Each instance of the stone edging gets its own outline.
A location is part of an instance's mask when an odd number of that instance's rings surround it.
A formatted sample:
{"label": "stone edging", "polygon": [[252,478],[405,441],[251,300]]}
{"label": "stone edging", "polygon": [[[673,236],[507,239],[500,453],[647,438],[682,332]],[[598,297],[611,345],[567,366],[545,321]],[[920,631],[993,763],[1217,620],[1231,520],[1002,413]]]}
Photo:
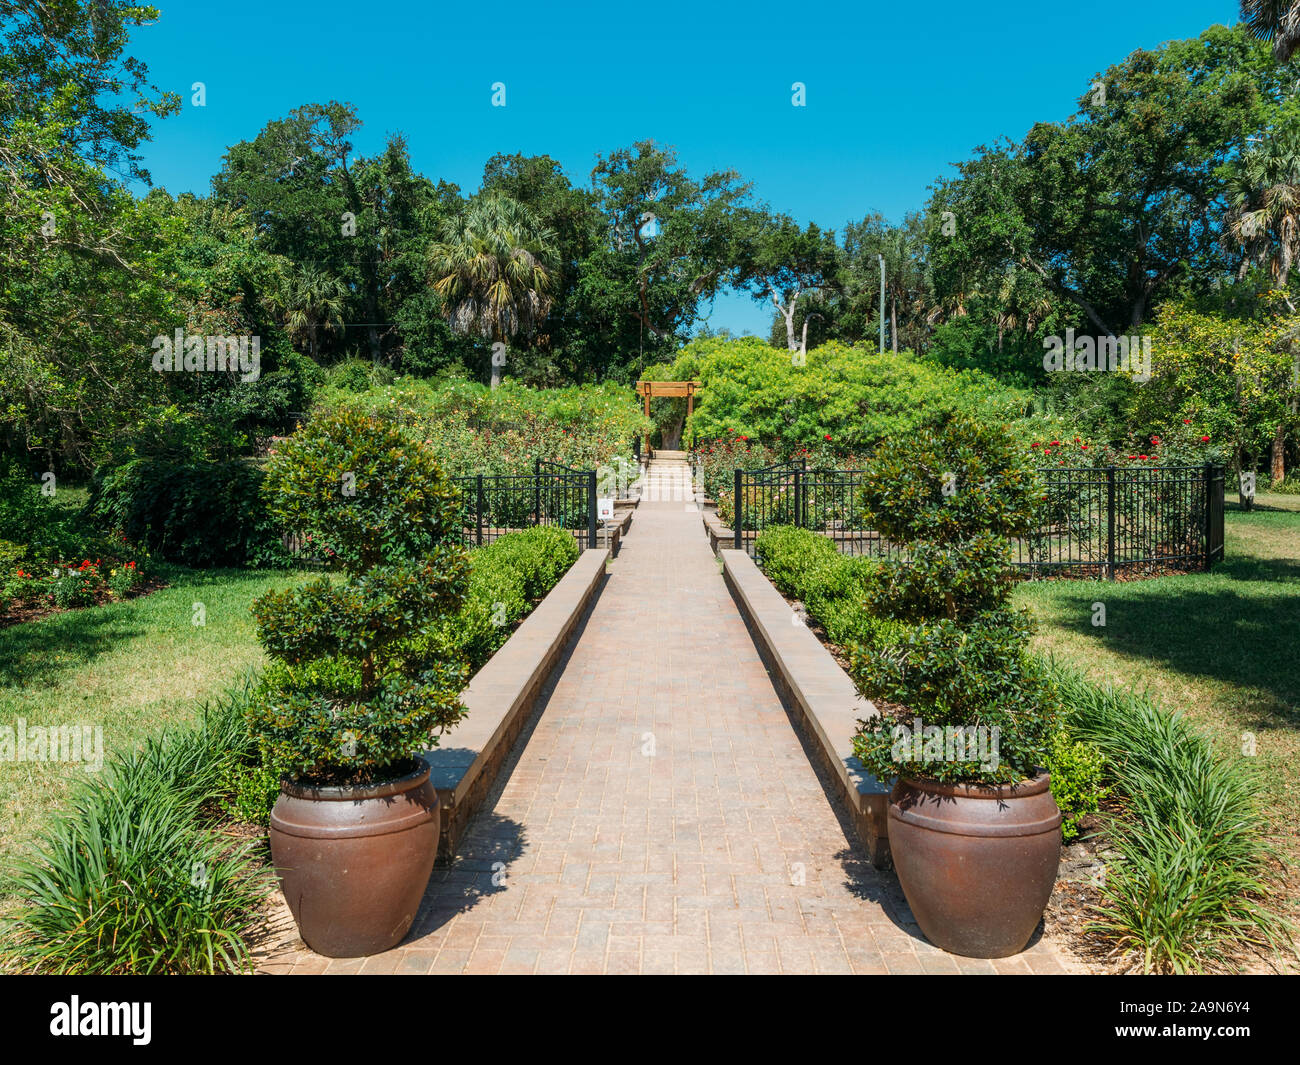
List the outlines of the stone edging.
{"label": "stone edging", "polygon": [[441,803],[440,858],[451,858],[468,822],[489,793],[540,692],[583,614],[603,588],[610,551],[603,549],[585,549],[574,564],[487,663],[474,676],[460,697],[468,715],[440,740],[442,745],[424,754]]}
{"label": "stone edging", "polygon": [[870,774],[852,753],[852,739],[860,719],[878,716],[877,707],[858,693],[851,680],[820,641],[804,624],[795,624],[789,604],[745,552],[727,548],[719,551],[726,583],[784,700],[805,726],[813,745],[835,776],[859,837],[875,866],[882,869],[889,865],[888,826],[887,818],[889,787]]}

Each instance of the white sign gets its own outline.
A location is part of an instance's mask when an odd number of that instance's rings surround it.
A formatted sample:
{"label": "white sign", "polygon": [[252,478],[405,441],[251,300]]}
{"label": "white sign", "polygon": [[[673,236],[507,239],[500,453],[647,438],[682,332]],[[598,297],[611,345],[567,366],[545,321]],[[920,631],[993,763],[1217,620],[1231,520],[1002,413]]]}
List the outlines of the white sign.
{"label": "white sign", "polygon": [[610,520],[614,517],[614,498],[597,498],[597,506],[598,518],[603,521]]}

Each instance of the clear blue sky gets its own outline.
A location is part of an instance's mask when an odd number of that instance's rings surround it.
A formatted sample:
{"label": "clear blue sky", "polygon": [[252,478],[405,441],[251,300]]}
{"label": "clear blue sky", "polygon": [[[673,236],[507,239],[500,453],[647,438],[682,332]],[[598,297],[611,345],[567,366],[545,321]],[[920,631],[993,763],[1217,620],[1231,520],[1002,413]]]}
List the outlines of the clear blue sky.
{"label": "clear blue sky", "polygon": [[[1021,135],[1034,121],[1064,119],[1097,73],[1136,49],[1198,34],[1211,24],[1236,22],[1239,5],[1228,0],[1095,0],[1084,7],[1041,0],[909,3],[753,2],[716,11],[701,3],[520,3],[510,0],[452,6],[421,0],[386,0],[382,3],[157,0],[161,21],[137,31],[130,51],[148,63],[155,84],[183,95],[183,112],[158,124],[144,155],[155,182],[173,192],[206,192],[226,148],[303,103],[337,99],[355,104],[365,125],[355,145],[365,155],[381,149],[387,132],[404,132],[417,170],[474,191],[486,159],[496,151],[553,155],[576,184],[586,184],[595,155],[648,137],[674,146],[692,173],[731,167],[753,182],[756,197],[802,221],[837,228],[876,209],[895,221],[925,202],[928,186],[981,143]],[[766,335],[771,314],[744,294],[728,294],[715,301],[710,324]],[[507,85],[507,107],[490,107],[492,82]],[[190,85],[206,83],[206,107],[190,107]],[[791,84],[806,83],[807,107],[791,107]]]}

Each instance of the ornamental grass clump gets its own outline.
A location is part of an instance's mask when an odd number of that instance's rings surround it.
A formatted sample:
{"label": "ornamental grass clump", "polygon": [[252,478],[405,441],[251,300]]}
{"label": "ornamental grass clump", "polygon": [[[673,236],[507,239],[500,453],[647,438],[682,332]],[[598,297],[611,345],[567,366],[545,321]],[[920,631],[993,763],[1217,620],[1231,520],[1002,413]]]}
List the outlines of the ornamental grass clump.
{"label": "ornamental grass clump", "polygon": [[414,758],[464,713],[458,698],[466,674],[462,662],[442,656],[434,643],[423,653],[412,654],[413,640],[459,610],[465,594],[468,555],[460,544],[459,496],[428,445],[398,424],[345,408],[312,420],[277,450],[264,484],[273,516],[312,539],[342,578],[326,576],[294,589],[268,592],[253,603],[259,637],[272,660],[250,710],[250,725],[261,746],[263,762],[306,784],[363,785],[402,775],[414,767]]}
{"label": "ornamental grass clump", "polygon": [[1008,784],[1034,777],[1047,763],[1059,702],[1038,661],[1029,654],[1030,616],[1007,605],[1012,588],[1008,539],[1029,530],[1036,495],[1035,472],[1008,431],[957,414],[937,429],[924,429],[883,444],[863,477],[863,501],[873,528],[890,541],[904,546],[906,560],[886,560],[865,575],[868,610],[889,625],[889,638],[853,648],[850,670],[861,693],[885,703],[882,719],[864,723],[853,745],[866,768],[885,780],[898,776],[949,783]]}

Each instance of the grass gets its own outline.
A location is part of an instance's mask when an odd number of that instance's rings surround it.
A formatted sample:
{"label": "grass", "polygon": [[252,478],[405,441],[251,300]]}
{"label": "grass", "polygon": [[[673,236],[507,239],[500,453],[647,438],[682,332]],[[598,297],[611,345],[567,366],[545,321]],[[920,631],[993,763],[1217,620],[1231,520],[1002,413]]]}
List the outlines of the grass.
{"label": "grass", "polygon": [[223,767],[239,756],[248,739],[243,719],[245,691],[208,703],[198,726],[174,729],[149,739],[142,749],[117,753],[100,774],[86,774],[71,791],[67,809],[42,823],[39,842],[32,855],[16,863],[6,882],[15,910],[1,922],[0,957],[9,971],[72,974],[137,974],[243,972],[252,970],[249,942],[259,931],[261,904],[272,888],[272,874],[262,865],[253,840],[234,841],[207,821],[202,812],[220,790]]}
{"label": "grass", "polygon": [[[1300,591],[1300,497],[1261,494],[1254,512],[1228,511],[1226,518],[1226,559],[1211,571],[1132,582],[1026,582],[1017,588],[1016,602],[1031,609],[1041,623],[1036,645],[1064,665],[1101,684],[1111,683],[1146,694],[1160,706],[1180,711],[1211,739],[1218,755],[1240,757],[1253,749],[1266,807],[1285,848],[1294,856],[1300,852]],[[1094,602],[1106,605],[1106,626],[1093,626]]]}
{"label": "grass", "polygon": [[[21,717],[29,727],[43,725],[86,725],[102,728],[104,759],[141,748],[148,738],[167,728],[197,723],[203,705],[264,661],[248,605],[261,592],[302,580],[301,572],[193,571],[170,567],[163,572],[170,586],[150,595],[118,603],[60,613],[38,621],[0,629],[0,725],[15,727]],[[7,865],[52,815],[67,805],[71,783],[89,775],[83,763],[0,761],[0,865]],[[204,625],[194,625],[195,603],[204,604]]]}
{"label": "grass", "polygon": [[1250,759],[1216,756],[1208,739],[1182,714],[1172,713],[1130,690],[1111,685],[1099,686],[1058,665],[1052,670],[1075,732],[1104,755],[1106,771],[1118,788],[1120,815],[1107,819],[1110,855],[1101,892],[1104,899],[1092,928],[1113,944],[1131,966],[1149,974],[1238,970],[1250,954],[1285,951],[1292,930],[1276,910],[1283,882],[1270,840],[1258,830],[1261,811],[1259,767]]}

